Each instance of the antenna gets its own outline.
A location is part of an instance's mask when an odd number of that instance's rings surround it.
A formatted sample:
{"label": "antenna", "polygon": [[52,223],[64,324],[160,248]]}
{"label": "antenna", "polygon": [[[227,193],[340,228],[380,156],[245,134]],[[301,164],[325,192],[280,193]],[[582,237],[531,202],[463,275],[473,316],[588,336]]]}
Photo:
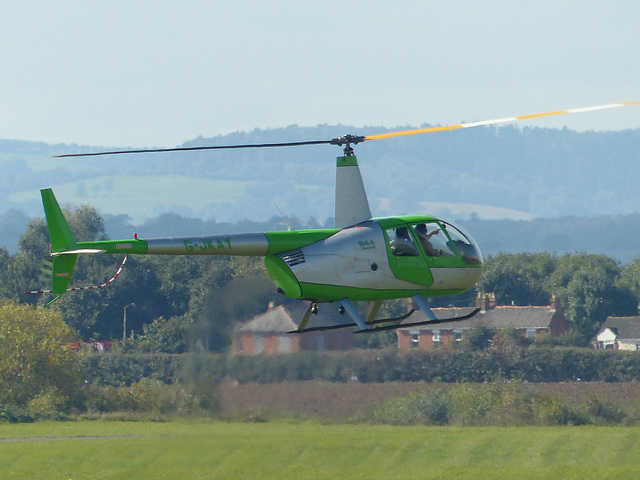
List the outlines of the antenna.
{"label": "antenna", "polygon": [[290,224],[285,216],[276,203],[274,201],[274,205],[275,207],[278,211],[284,222],[287,226],[288,227],[287,231],[289,231],[293,230]]}

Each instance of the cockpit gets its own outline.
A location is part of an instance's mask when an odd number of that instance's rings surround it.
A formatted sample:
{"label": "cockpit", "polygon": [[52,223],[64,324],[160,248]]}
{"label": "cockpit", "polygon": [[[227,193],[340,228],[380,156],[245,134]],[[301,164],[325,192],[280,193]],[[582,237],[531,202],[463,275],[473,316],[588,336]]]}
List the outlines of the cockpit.
{"label": "cockpit", "polygon": [[410,256],[420,256],[422,251],[431,260],[439,258],[443,259],[447,257],[462,258],[465,264],[471,266],[480,266],[483,262],[482,254],[472,237],[463,228],[444,221],[435,219],[426,222],[414,223],[388,228],[386,232],[392,254],[397,257]]}

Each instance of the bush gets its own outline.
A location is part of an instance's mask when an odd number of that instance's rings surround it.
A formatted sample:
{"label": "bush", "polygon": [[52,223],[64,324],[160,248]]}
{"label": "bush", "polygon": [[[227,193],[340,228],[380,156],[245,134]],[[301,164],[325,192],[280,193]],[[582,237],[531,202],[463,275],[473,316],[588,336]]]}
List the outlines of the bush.
{"label": "bush", "polygon": [[445,425],[449,423],[449,416],[450,406],[449,397],[446,391],[442,387],[425,393],[413,393],[404,398],[396,398],[388,400],[380,405],[372,407],[359,417],[359,421],[365,421],[373,423],[381,423],[395,425],[412,425],[416,424],[437,425]]}
{"label": "bush", "polygon": [[516,426],[607,425],[632,424],[636,423],[640,409],[640,403],[633,406],[629,411],[597,396],[592,396],[583,404],[572,407],[561,397],[543,393],[534,393],[518,382],[504,383],[500,381],[487,384],[460,384],[447,389],[440,387],[424,393],[413,393],[405,397],[392,399],[370,407],[356,420],[365,422],[398,425],[413,425],[418,424],[437,425],[486,426]]}
{"label": "bush", "polygon": [[218,414],[217,396],[210,390],[188,390],[179,385],[166,385],[156,381],[145,380],[121,387],[92,385],[85,387],[85,405],[86,411],[101,414],[117,412],[150,413],[165,415],[194,414]]}
{"label": "bush", "polygon": [[546,426],[567,425],[571,424],[576,425],[585,424],[584,420],[578,415],[574,411],[565,400],[557,396],[545,394],[540,394],[534,397],[532,405],[533,414],[532,419],[533,424],[537,425]]}
{"label": "bush", "polygon": [[622,408],[614,405],[610,400],[606,400],[592,394],[584,405],[579,409],[583,412],[585,419],[585,423],[596,425],[612,425],[619,424],[624,420],[627,415]]}
{"label": "bush", "polygon": [[35,420],[39,420],[50,419],[54,420],[63,418],[60,413],[66,411],[66,406],[68,401],[67,397],[61,394],[55,388],[51,388],[47,391],[39,394],[30,399],[26,406],[26,411],[31,418]]}

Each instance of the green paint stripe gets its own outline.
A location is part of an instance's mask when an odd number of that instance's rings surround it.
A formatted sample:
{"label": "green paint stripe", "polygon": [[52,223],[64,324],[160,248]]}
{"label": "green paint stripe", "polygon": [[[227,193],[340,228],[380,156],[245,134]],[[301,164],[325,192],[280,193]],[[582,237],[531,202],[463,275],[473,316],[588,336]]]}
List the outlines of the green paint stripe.
{"label": "green paint stripe", "polygon": [[331,285],[306,283],[302,282],[300,285],[302,289],[302,298],[325,301],[338,301],[346,297],[353,301],[363,301],[370,300],[408,298],[415,294],[422,294],[430,297],[452,295],[463,293],[466,289],[444,290],[416,289],[408,289],[396,290],[382,289],[378,290],[374,289],[359,288]]}
{"label": "green paint stripe", "polygon": [[352,155],[353,156],[345,156],[337,157],[337,167],[353,166],[357,166],[358,165],[356,156]]}
{"label": "green paint stripe", "polygon": [[339,231],[339,229],[321,229],[317,230],[307,230],[280,232],[265,232],[269,243],[268,254],[276,254],[306,246],[329,237]]}

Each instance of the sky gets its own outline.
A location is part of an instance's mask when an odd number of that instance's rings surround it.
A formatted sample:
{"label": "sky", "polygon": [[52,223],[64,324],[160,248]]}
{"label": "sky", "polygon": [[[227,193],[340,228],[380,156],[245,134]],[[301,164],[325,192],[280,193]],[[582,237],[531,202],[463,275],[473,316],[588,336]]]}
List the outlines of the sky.
{"label": "sky", "polygon": [[[24,0],[0,4],[0,138],[100,146],[135,147],[172,147],[199,136],[212,137],[238,131],[299,125],[338,124],[353,126],[418,127],[426,123],[445,125],[562,109],[640,100],[640,27],[640,3],[636,0],[601,1],[587,0],[386,1],[205,1],[69,0],[58,2]],[[565,126],[578,130],[615,130],[640,127],[639,106],[536,120],[535,125],[552,128]]]}

